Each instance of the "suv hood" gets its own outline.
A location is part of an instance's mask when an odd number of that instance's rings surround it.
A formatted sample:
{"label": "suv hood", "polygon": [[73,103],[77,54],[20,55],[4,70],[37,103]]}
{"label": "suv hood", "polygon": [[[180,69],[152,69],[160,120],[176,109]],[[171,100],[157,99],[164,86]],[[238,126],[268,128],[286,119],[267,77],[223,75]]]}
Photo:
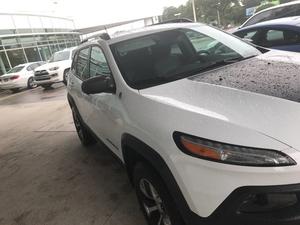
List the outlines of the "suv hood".
{"label": "suv hood", "polygon": [[280,51],[270,51],[270,52],[251,59],[212,71],[190,78],[191,80],[239,89],[285,99],[298,102],[300,101],[300,55],[297,53],[287,53]]}
{"label": "suv hood", "polygon": [[71,66],[71,62],[73,61],[70,60],[64,60],[62,61],[47,63],[41,66],[36,68],[35,71],[44,70],[48,70],[49,68],[56,67],[64,67],[68,66],[69,67]]}
{"label": "suv hood", "polygon": [[[300,55],[278,51],[272,51],[254,58],[220,68],[188,78],[146,89],[140,90],[140,94],[157,102],[181,109],[181,112],[189,112],[189,113],[177,115],[184,120],[191,118],[195,118],[194,114],[199,115],[198,120],[209,118],[214,120],[209,130],[210,136],[200,136],[206,138],[226,142],[226,138],[222,140],[222,135],[226,136],[226,133],[219,134],[218,125],[218,121],[228,127],[227,132],[233,132],[230,127],[240,127],[240,130],[255,132],[260,135],[263,135],[295,149],[300,150],[300,141],[298,132],[300,129],[300,61]],[[247,135],[247,131],[245,134],[236,133],[237,136]]]}

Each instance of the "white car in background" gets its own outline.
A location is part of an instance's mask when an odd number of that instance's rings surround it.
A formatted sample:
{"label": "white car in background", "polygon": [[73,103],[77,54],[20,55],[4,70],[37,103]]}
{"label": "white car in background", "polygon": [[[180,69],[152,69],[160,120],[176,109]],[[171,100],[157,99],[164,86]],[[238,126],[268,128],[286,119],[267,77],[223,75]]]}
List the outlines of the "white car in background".
{"label": "white car in background", "polygon": [[46,63],[44,62],[30,62],[32,63],[21,64],[16,66],[10,70],[5,74],[1,76],[0,77],[0,89],[8,89],[12,91],[12,92],[16,92],[20,90],[22,88],[26,88],[31,89],[36,87],[36,85],[33,78],[34,74],[34,69]]}
{"label": "white car in background", "polygon": [[55,83],[62,82],[67,85],[67,78],[72,62],[72,57],[76,48],[77,47],[75,47],[66,49],[57,52],[52,55],[47,64],[41,66],[35,69],[34,78],[34,83],[39,86],[41,86],[46,89],[51,87],[51,85]]}

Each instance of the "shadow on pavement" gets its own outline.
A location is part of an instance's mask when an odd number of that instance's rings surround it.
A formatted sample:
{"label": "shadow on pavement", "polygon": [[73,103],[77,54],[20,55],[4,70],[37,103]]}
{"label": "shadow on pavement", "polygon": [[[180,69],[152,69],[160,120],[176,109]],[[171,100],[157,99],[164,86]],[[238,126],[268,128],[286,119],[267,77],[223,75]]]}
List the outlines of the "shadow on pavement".
{"label": "shadow on pavement", "polygon": [[40,102],[47,101],[63,99],[66,99],[66,90],[65,85],[61,84],[56,84],[52,87],[47,89],[43,89],[42,87],[34,88],[36,89],[28,90],[24,89],[17,93],[12,93],[12,92],[8,90],[1,93],[0,94],[0,105],[9,105],[24,104]]}

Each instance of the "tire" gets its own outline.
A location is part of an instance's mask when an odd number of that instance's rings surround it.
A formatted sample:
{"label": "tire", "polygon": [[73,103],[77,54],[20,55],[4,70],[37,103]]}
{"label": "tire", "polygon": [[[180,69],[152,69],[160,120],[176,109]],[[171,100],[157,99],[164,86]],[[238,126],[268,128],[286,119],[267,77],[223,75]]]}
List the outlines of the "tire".
{"label": "tire", "polygon": [[67,86],[68,76],[68,72],[69,74],[70,69],[66,69],[64,72],[63,77],[63,82],[65,85],[66,86]]}
{"label": "tire", "polygon": [[20,91],[20,89],[18,88],[12,88],[14,89],[9,89],[14,93],[16,93]]}
{"label": "tire", "polygon": [[27,82],[27,88],[30,89],[36,88],[37,86],[38,85],[34,84],[34,80],[33,77],[30,77]]}
{"label": "tire", "polygon": [[42,84],[44,85],[40,85],[45,89],[46,89],[46,90],[51,88],[52,84]]}
{"label": "tire", "polygon": [[135,167],[133,174],[134,185],[139,203],[142,211],[147,221],[148,225],[183,225],[185,224],[178,210],[175,206],[175,204],[165,185],[160,177],[151,167],[147,165],[142,163],[138,163]]}
{"label": "tire", "polygon": [[82,121],[81,117],[77,109],[73,106],[71,106],[72,113],[73,117],[74,124],[79,138],[82,144],[82,145],[87,146],[91,145],[96,143],[96,141],[92,135],[89,131],[84,125]]}

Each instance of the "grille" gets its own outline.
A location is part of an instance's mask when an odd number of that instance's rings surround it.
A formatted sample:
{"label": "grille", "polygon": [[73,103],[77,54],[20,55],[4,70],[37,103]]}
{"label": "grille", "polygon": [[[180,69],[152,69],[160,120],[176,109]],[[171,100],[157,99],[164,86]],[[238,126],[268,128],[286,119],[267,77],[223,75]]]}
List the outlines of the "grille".
{"label": "grille", "polygon": [[38,81],[46,80],[50,80],[50,77],[37,77],[39,76],[35,77],[35,80]]}
{"label": "grille", "polygon": [[49,73],[45,70],[41,70],[39,71],[35,71],[34,75],[37,76],[49,75]]}

